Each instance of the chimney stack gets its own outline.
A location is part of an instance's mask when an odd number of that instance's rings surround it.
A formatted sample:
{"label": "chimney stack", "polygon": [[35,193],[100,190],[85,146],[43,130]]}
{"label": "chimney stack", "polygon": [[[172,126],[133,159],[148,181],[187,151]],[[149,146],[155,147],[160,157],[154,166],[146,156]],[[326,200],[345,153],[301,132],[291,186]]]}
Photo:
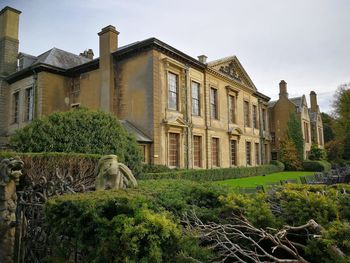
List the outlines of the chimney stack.
{"label": "chimney stack", "polygon": [[311,111],[313,112],[317,112],[318,107],[317,100],[317,94],[313,91],[310,92],[310,97]]}
{"label": "chimney stack", "polygon": [[92,49],[88,49],[81,53],[79,55],[92,60],[94,55],[93,51]]}
{"label": "chimney stack", "polygon": [[117,50],[118,46],[118,37],[119,33],[114,26],[110,25],[100,30],[102,31],[98,33],[99,37],[99,49],[100,57],[99,61],[100,81],[100,107],[103,111],[110,112],[112,111],[112,104],[114,85],[114,77],[113,60],[112,53]]}
{"label": "chimney stack", "polygon": [[207,62],[207,56],[203,55],[199,55],[201,56],[198,56],[198,60],[202,63],[206,64]]}
{"label": "chimney stack", "polygon": [[285,97],[288,98],[287,87],[287,83],[283,80],[281,80],[279,84],[280,93],[279,94],[279,98]]}
{"label": "chimney stack", "polygon": [[19,16],[22,12],[8,6],[7,6],[0,11],[0,76],[6,76],[12,73],[16,72],[17,66],[17,60],[19,44],[19,39],[18,35],[19,29]]}

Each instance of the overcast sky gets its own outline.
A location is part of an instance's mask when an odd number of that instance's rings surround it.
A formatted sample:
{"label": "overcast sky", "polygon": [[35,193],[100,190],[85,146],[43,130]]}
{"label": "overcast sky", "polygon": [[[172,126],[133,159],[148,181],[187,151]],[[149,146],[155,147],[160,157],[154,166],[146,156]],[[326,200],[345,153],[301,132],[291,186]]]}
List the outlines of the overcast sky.
{"label": "overcast sky", "polygon": [[338,85],[350,81],[350,0],[210,0],[193,1],[187,0],[62,0],[58,1],[38,0],[0,0],[0,9],[8,5],[23,11],[20,18],[20,51],[34,55],[38,55],[54,47],[78,54],[88,48],[92,48],[98,57],[98,33],[102,27],[110,24],[115,26],[119,32],[119,46],[154,36],[193,57],[203,54],[207,55],[209,61],[232,55],[236,55],[260,92],[264,93],[274,99],[278,98],[278,83],[283,78],[288,84],[288,91],[291,97],[305,94],[308,99],[311,89],[317,93],[321,111],[329,112],[333,94]]}

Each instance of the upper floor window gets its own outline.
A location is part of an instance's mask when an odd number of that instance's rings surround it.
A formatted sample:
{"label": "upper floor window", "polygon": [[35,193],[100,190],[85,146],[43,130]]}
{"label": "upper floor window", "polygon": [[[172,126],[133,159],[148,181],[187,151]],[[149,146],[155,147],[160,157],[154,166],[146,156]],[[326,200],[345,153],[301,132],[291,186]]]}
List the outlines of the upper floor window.
{"label": "upper floor window", "polygon": [[176,74],[169,72],[168,75],[168,107],[169,109],[178,110],[178,77]]}
{"label": "upper floor window", "polygon": [[310,141],[309,134],[309,127],[308,123],[304,122],[304,138],[306,142],[307,143],[311,142]]}
{"label": "upper floor window", "polygon": [[216,119],[218,119],[217,102],[217,90],[215,88],[211,88],[210,91],[210,104],[211,114],[211,118]]}
{"label": "upper floor window", "polygon": [[12,119],[13,123],[18,123],[19,121],[19,92],[15,92],[13,95],[12,102]]}
{"label": "upper floor window", "polygon": [[255,105],[253,105],[253,127],[257,129],[258,127],[258,121],[257,106]]}
{"label": "upper floor window", "polygon": [[235,119],[235,97],[231,95],[229,95],[229,119],[230,123],[234,123],[236,122]]}
{"label": "upper floor window", "polygon": [[249,102],[245,101],[244,102],[244,124],[246,127],[250,127],[250,117],[249,106]]}
{"label": "upper floor window", "polygon": [[198,116],[200,115],[200,87],[199,83],[195,82],[192,82],[191,86],[192,92],[192,114]]}
{"label": "upper floor window", "polygon": [[262,120],[263,130],[266,131],[267,130],[266,127],[267,118],[266,113],[266,109],[262,109]]}
{"label": "upper floor window", "polygon": [[30,121],[33,120],[33,114],[34,104],[34,100],[33,87],[32,87],[25,89],[25,104],[26,102],[25,108],[26,112],[25,119],[26,121]]}
{"label": "upper floor window", "polygon": [[271,132],[271,143],[274,144],[276,143],[276,139],[275,132]]}

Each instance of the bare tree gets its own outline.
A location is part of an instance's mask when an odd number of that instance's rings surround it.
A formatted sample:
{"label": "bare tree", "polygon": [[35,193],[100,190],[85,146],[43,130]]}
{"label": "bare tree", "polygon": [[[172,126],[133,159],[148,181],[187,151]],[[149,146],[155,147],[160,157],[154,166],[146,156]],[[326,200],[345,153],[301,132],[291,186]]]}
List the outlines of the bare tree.
{"label": "bare tree", "polygon": [[[305,250],[305,244],[290,240],[288,236],[291,233],[301,233],[305,240],[319,237],[323,228],[313,220],[309,220],[307,224],[295,227],[287,225],[278,230],[271,228],[266,229],[266,230],[254,227],[243,215],[233,215],[233,224],[204,223],[194,212],[184,217],[184,222],[187,226],[189,230],[203,241],[210,244],[217,253],[218,257],[216,262],[238,262],[242,263],[251,262],[255,263],[262,262],[293,263],[305,263],[309,262],[299,254]],[[333,248],[336,250],[341,254],[343,253],[337,248]]]}

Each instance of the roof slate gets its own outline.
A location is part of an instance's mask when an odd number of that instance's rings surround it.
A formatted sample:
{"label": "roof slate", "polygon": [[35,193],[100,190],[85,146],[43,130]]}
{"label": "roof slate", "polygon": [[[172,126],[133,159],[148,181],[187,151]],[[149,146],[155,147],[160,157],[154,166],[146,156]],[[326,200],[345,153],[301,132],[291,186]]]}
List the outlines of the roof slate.
{"label": "roof slate", "polygon": [[91,59],[71,53],[57,48],[53,48],[38,56],[38,59],[31,65],[41,64],[45,64],[64,69],[67,69],[75,67],[91,61]]}
{"label": "roof slate", "polygon": [[140,130],[131,124],[129,121],[125,120],[120,120],[120,122],[127,131],[135,136],[137,141],[140,142],[145,142],[149,143],[153,141],[152,140]]}

